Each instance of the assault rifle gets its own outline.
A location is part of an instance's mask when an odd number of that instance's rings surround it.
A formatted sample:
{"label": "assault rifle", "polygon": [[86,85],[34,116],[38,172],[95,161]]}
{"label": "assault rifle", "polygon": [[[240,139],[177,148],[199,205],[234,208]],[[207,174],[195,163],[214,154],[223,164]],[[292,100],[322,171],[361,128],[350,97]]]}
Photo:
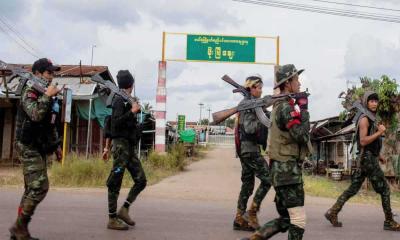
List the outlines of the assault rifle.
{"label": "assault rifle", "polygon": [[121,96],[124,100],[129,102],[132,106],[135,102],[139,104],[139,100],[137,97],[133,97],[125,92],[125,91],[120,90],[119,87],[112,82],[107,80],[104,80],[99,74],[95,74],[97,75],[92,76],[91,80],[99,84],[100,86],[109,90],[109,95],[106,101],[106,106],[109,107],[112,105],[112,101],[115,96],[116,95],[117,95]]}
{"label": "assault rifle", "polygon": [[275,95],[267,95],[261,98],[256,99],[251,96],[247,89],[240,85],[228,76],[224,75],[221,79],[235,87],[233,94],[238,92],[242,94],[245,98],[244,100],[240,102],[238,106],[213,113],[212,115],[214,124],[217,124],[223,121],[238,112],[250,109],[254,109],[256,113],[257,117],[263,125],[269,128],[271,125],[271,121],[264,113],[263,109],[267,108],[271,106],[279,99],[286,97],[294,97],[299,94],[304,94],[305,92],[308,96],[309,94],[307,91],[298,93],[283,94]]}
{"label": "assault rifle", "polygon": [[[10,67],[12,74],[9,80],[10,81],[15,78],[19,77],[20,79],[19,84],[17,88],[14,93],[16,96],[20,96],[25,85],[27,85],[30,87],[43,94],[45,93],[49,83],[45,80],[41,78],[37,77],[32,73],[22,68],[18,67],[13,67],[8,65],[4,62],[0,60],[0,65],[4,68]],[[7,93],[10,92],[6,88]]]}

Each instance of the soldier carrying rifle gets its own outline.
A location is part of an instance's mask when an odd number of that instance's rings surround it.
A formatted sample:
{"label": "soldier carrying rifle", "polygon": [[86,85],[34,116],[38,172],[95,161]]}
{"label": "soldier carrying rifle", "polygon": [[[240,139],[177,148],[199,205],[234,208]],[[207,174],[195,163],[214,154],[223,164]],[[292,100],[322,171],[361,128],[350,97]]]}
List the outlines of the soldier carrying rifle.
{"label": "soldier carrying rifle", "polygon": [[280,66],[276,73],[277,83],[274,88],[279,88],[281,93],[289,95],[278,99],[274,102],[271,118],[272,124],[269,130],[268,145],[268,153],[270,160],[270,172],[273,185],[276,193],[275,202],[279,217],[263,225],[249,238],[245,238],[242,240],[261,240],[268,239],[280,232],[284,232],[288,231],[288,240],[302,240],[305,229],[306,218],[304,206],[304,193],[301,166],[301,161],[310,153],[309,132],[308,94],[300,91],[300,85],[299,76],[304,70],[297,70],[293,64]]}
{"label": "soldier carrying rifle", "polygon": [[[49,183],[47,173],[47,155],[56,152],[59,161],[61,158],[61,150],[59,146],[60,142],[57,133],[54,114],[59,109],[54,109],[57,105],[52,104],[52,98],[62,90],[53,85],[49,85],[44,92],[40,92],[31,86],[25,85],[22,90],[21,101],[18,111],[17,117],[16,142],[16,148],[23,167],[24,183],[25,190],[19,206],[17,220],[9,230],[11,234],[11,239],[18,240],[38,240],[32,237],[27,227],[36,208],[45,197],[49,189]],[[32,71],[34,76],[30,75],[33,78],[40,78],[51,84],[55,71],[59,71],[60,67],[54,66],[49,59],[43,58],[33,62]]]}
{"label": "soldier carrying rifle", "polygon": [[[266,136],[268,130],[265,126],[261,124],[257,117],[254,109],[247,109],[249,110],[240,111],[238,115],[238,126],[236,126],[235,135],[236,148],[241,163],[242,169],[241,178],[242,184],[237,205],[237,211],[233,226],[234,230],[255,231],[259,226],[257,215],[262,201],[265,197],[271,187],[269,169],[267,163],[262,155],[261,155],[259,143],[261,143],[260,136]],[[261,77],[257,76],[251,76],[246,79],[244,88],[251,94],[248,98],[261,98],[263,83]],[[246,213],[247,203],[253,192],[255,181],[255,176],[260,179],[260,185],[255,194],[249,210]],[[267,142],[265,138],[263,142]]]}
{"label": "soldier carrying rifle", "polygon": [[365,114],[363,114],[357,119],[356,126],[355,141],[358,151],[357,155],[359,167],[356,170],[352,175],[351,184],[339,197],[336,202],[325,214],[325,216],[330,223],[335,227],[342,227],[342,223],[338,221],[338,214],[346,202],[358,192],[366,178],[370,180],[375,191],[381,195],[382,206],[384,211],[385,219],[383,226],[384,230],[396,231],[400,231],[400,224],[393,219],[393,213],[391,209],[390,196],[390,189],[383,172],[379,165],[378,160],[381,160],[380,151],[382,146],[381,137],[386,130],[385,126],[381,124],[375,124],[375,116],[379,102],[379,98],[377,93],[368,90],[364,95],[362,104],[363,104]]}

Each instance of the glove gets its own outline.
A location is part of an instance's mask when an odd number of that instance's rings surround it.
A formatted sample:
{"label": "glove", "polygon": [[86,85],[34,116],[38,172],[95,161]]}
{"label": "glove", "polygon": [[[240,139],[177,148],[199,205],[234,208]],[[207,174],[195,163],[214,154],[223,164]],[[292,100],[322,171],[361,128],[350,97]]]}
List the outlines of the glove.
{"label": "glove", "polygon": [[299,106],[300,110],[308,110],[308,93],[304,92],[302,92],[295,95],[295,103]]}

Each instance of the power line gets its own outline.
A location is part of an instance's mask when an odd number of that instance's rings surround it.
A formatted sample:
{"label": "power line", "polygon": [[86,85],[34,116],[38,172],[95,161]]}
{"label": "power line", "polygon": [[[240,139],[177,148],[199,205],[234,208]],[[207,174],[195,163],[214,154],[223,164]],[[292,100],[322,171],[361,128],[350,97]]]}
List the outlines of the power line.
{"label": "power line", "polygon": [[291,2],[282,2],[266,0],[262,1],[263,0],[234,0],[232,1],[254,4],[259,5],[263,5],[273,7],[295,10],[311,12],[324,14],[350,17],[362,19],[366,19],[380,21],[396,23],[400,23],[400,16],[390,15],[381,15],[372,13],[364,12],[354,11],[323,7],[316,6],[314,5],[298,4]]}
{"label": "power line", "polygon": [[354,11],[334,8],[322,7],[314,5],[300,4],[295,3],[291,2],[278,1],[268,0],[234,0],[232,1],[244,2],[262,5],[266,5],[268,6],[285,8],[295,10],[299,10],[313,12],[328,14],[333,15],[345,16],[359,18],[375,20],[391,22],[400,22],[400,16],[396,15],[384,15],[367,12]]}
{"label": "power line", "polygon": [[[39,51],[28,42],[19,31],[16,30],[16,28],[14,28],[5,16],[0,16],[0,22],[4,24],[18,39],[24,43],[26,47],[30,48],[31,51],[36,53],[37,54],[39,52],[40,54],[40,51]],[[39,53],[38,55],[40,55]]]}
{"label": "power line", "polygon": [[[269,0],[238,0],[244,2],[251,2],[260,4],[265,5],[276,5],[276,7],[280,7],[292,9],[297,10],[309,11],[329,14],[336,15],[340,15],[345,14],[344,16],[353,15],[357,17],[368,19],[378,20],[383,19],[391,21],[395,19],[396,20],[400,20],[400,16],[396,15],[385,15],[367,12],[364,12],[349,10],[334,8],[322,7],[314,5],[304,4],[300,4],[292,2],[279,1]],[[233,1],[239,1],[235,0]]]}
{"label": "power line", "polygon": [[338,2],[322,0],[308,0],[310,1],[326,3],[334,4],[339,5],[351,6],[356,7],[366,8],[380,10],[391,11],[400,12],[400,9],[393,9],[389,8],[377,7],[365,5],[361,5],[348,3]]}
{"label": "power line", "polygon": [[16,43],[28,53],[32,56],[36,58],[39,58],[35,53],[28,49],[22,44],[18,41],[8,32],[0,25],[0,31],[1,31],[7,35],[10,39]]}

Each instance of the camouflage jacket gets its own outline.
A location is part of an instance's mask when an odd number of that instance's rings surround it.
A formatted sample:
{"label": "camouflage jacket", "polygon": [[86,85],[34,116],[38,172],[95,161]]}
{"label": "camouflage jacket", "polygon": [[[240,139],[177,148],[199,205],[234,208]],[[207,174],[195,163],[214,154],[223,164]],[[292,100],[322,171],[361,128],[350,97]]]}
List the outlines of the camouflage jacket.
{"label": "camouflage jacket", "polygon": [[22,107],[24,111],[30,119],[34,122],[40,122],[43,120],[50,110],[51,100],[51,99],[48,95],[38,93],[37,91],[32,88],[27,86],[23,90],[21,95],[21,99]]}
{"label": "camouflage jacket", "polygon": [[46,152],[52,152],[57,148],[60,143],[60,140],[58,136],[56,125],[50,123],[51,119],[51,98],[45,94],[41,94],[32,88],[28,86],[23,89],[21,96],[21,104],[18,110],[17,123],[17,141],[27,145],[33,145]]}
{"label": "camouflage jacket", "polygon": [[290,101],[285,101],[277,106],[276,115],[275,120],[279,128],[283,131],[288,131],[290,135],[298,144],[305,145],[309,142],[309,135],[310,125],[309,120],[310,116],[308,111],[301,111],[300,113],[295,111],[294,104],[292,99],[288,100]]}

